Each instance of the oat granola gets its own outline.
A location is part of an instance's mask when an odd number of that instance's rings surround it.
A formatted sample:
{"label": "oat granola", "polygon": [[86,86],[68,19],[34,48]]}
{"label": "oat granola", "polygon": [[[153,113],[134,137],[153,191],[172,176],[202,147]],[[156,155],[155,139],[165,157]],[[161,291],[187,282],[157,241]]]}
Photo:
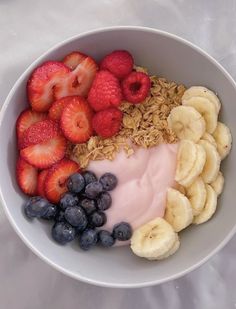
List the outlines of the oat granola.
{"label": "oat granola", "polygon": [[[120,108],[123,112],[123,118],[122,127],[118,135],[111,138],[104,139],[98,136],[91,137],[87,143],[79,144],[70,147],[70,156],[75,160],[79,162],[82,168],[86,168],[88,165],[90,160],[105,160],[103,159],[113,160],[118,152],[122,149],[126,152],[127,156],[131,156],[134,152],[135,145],[147,148],[159,145],[161,143],[175,143],[177,138],[173,131],[168,127],[167,118],[171,110],[175,107],[181,104],[181,99],[186,89],[184,85],[179,85],[175,82],[171,82],[166,79],[155,76],[150,76],[152,84],[149,96],[140,104],[131,104],[127,102],[122,102]],[[138,71],[147,72],[146,68],[138,67],[134,67]]]}

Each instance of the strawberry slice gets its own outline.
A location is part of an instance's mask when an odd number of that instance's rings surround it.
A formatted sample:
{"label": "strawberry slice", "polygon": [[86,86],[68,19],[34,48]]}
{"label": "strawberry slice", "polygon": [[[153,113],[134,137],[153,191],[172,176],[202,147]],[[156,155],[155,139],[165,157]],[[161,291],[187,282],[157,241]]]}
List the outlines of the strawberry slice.
{"label": "strawberry slice", "polygon": [[71,97],[71,102],[67,104],[64,108],[62,112],[60,124],[61,124],[61,128],[66,138],[70,141],[74,143],[82,143],[87,141],[91,137],[93,132],[92,125],[92,120],[93,112],[86,100],[81,97],[77,96]]}
{"label": "strawberry slice", "polygon": [[78,65],[71,73],[67,75],[63,82],[63,85],[59,88],[55,89],[55,97],[58,98],[74,95],[79,95],[85,97],[86,97],[91,86],[96,73],[98,69],[98,65],[96,63],[91,57],[87,57],[80,63]]}
{"label": "strawberry slice", "polygon": [[44,112],[48,110],[52,102],[54,101],[56,92],[60,92],[60,90],[63,86],[64,81],[70,72],[70,70],[67,66],[60,62],[54,61],[49,61],[44,63],[40,66],[34,70],[29,80],[27,85],[28,97],[33,110],[40,112]]}
{"label": "strawberry slice", "polygon": [[72,70],[74,70],[84,59],[88,57],[88,56],[80,52],[76,51],[74,51],[67,55],[62,61],[62,62]]}
{"label": "strawberry slice", "polygon": [[59,121],[61,117],[62,111],[67,104],[71,102],[71,96],[67,96],[69,97],[64,97],[53,102],[53,103],[49,110],[49,118],[55,121]]}
{"label": "strawberry slice", "polygon": [[17,162],[16,169],[16,178],[19,186],[22,191],[26,194],[32,196],[36,195],[37,191],[37,182],[38,170],[34,167],[29,164],[24,160],[20,157]]}
{"label": "strawberry slice", "polygon": [[45,180],[45,185],[44,187],[46,196],[48,200],[54,203],[58,203],[62,194],[66,192],[68,190],[66,185],[68,177],[72,174],[79,171],[79,165],[75,162],[71,160],[67,159],[63,159],[63,160],[54,165],[49,169],[48,174]]}
{"label": "strawberry slice", "polygon": [[60,134],[60,130],[58,124],[54,121],[49,119],[45,119],[34,124],[27,129],[24,133],[19,144],[20,149],[25,148],[29,146],[38,144],[42,143],[59,135]]}
{"label": "strawberry slice", "polygon": [[45,113],[39,113],[31,110],[31,109],[27,109],[22,112],[21,113],[18,118],[16,124],[16,131],[18,139],[20,139],[25,131],[27,129],[33,124],[39,121],[43,120],[47,118],[47,114]]}
{"label": "strawberry slice", "polygon": [[20,153],[21,157],[30,164],[41,169],[43,169],[47,168],[51,166],[62,159],[64,157],[66,150],[66,143],[67,145],[66,139],[62,136],[58,136],[40,144],[34,145],[29,146],[21,150]]}
{"label": "strawberry slice", "polygon": [[46,198],[44,187],[45,183],[45,180],[48,173],[48,172],[47,168],[46,170],[42,170],[38,175],[37,184],[37,195],[41,196],[42,197]]}

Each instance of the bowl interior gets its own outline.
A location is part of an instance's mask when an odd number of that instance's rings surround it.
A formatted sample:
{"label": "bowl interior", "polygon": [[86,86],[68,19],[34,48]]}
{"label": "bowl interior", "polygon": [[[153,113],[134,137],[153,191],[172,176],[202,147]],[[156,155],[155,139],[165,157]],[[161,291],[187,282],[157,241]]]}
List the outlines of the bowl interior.
{"label": "bowl interior", "polygon": [[79,50],[92,56],[98,60],[107,53],[116,49],[127,49],[134,55],[135,63],[148,68],[149,72],[187,85],[203,85],[217,92],[222,102],[221,118],[230,128],[234,137],[236,130],[235,118],[236,110],[236,89],[234,83],[225,71],[213,60],[196,48],[185,42],[170,35],[152,30],[126,27],[101,30],[74,38],[49,51],[34,63],[20,78],[8,97],[3,107],[0,128],[1,151],[0,156],[0,187],[2,200],[9,218],[15,229],[29,247],[41,257],[62,271],[74,277],[91,283],[109,286],[136,287],[159,283],[183,274],[199,265],[224,244],[232,236],[235,225],[236,209],[230,192],[234,192],[236,167],[233,161],[235,154],[235,149],[233,148],[230,155],[221,166],[226,179],[224,192],[220,198],[215,216],[208,223],[195,227],[191,227],[180,233],[181,243],[181,248],[175,255],[168,259],[160,262],[149,262],[133,255],[128,247],[106,250],[96,249],[89,252],[80,252],[76,243],[63,247],[56,244],[51,240],[49,225],[38,221],[31,222],[26,220],[22,213],[22,208],[25,198],[18,189],[15,178],[15,161],[17,154],[15,134],[15,121],[20,112],[27,106],[26,83],[32,69],[45,60],[61,60],[64,55],[74,50]]}

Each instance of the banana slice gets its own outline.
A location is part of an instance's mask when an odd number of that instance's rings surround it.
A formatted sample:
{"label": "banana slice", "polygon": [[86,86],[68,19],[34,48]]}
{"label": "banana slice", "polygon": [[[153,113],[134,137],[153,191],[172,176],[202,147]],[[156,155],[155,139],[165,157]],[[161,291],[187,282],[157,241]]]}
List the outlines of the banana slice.
{"label": "banana slice", "polygon": [[182,230],[191,224],[193,219],[193,215],[192,208],[190,202],[187,197],[178,191],[172,188],[169,188],[167,192],[167,201],[164,219],[170,224],[176,232],[178,232]]}
{"label": "banana slice", "polygon": [[214,105],[216,109],[217,113],[219,113],[221,106],[220,100],[218,98],[215,93],[205,87],[201,86],[192,86],[184,92],[184,94],[182,98],[183,100],[187,100],[193,97],[202,97],[206,98],[211,101]]}
{"label": "banana slice", "polygon": [[220,158],[219,154],[214,146],[209,142],[204,140],[200,140],[199,143],[201,145],[204,147],[206,154],[206,161],[201,175],[203,179],[204,182],[209,184],[213,182],[216,178],[219,172],[220,166]]}
{"label": "banana slice", "polygon": [[212,188],[213,188],[217,195],[217,196],[221,194],[223,190],[224,184],[224,179],[223,175],[221,171],[219,171],[219,172],[215,180],[215,181],[210,184]]}
{"label": "banana slice", "polygon": [[181,139],[186,139],[191,140],[194,142],[198,142],[202,136],[204,134],[206,125],[204,120],[200,113],[195,109],[189,106],[179,106],[174,108],[173,108],[170,113],[167,120],[170,127],[175,133],[178,138]]}
{"label": "banana slice", "polygon": [[205,132],[201,139],[204,140],[205,140],[211,143],[211,144],[217,148],[217,144],[213,136],[210,134],[206,132]]}
{"label": "banana slice", "polygon": [[186,196],[189,200],[192,207],[193,215],[195,216],[199,214],[202,210],[204,207],[206,200],[206,190],[205,185],[201,177],[198,177],[192,184],[192,185],[186,188]]}
{"label": "banana slice", "polygon": [[180,245],[180,241],[177,233],[176,235],[176,242],[175,240],[174,244],[170,250],[166,253],[162,255],[157,258],[147,258],[150,260],[161,260],[166,258],[172,255],[179,249]]}
{"label": "banana slice", "polygon": [[231,149],[232,143],[232,138],[231,133],[228,127],[224,124],[220,122],[218,122],[215,130],[213,133],[213,135],[216,141],[217,145],[217,149],[219,153],[222,160],[228,155]]}
{"label": "banana slice", "polygon": [[217,202],[217,195],[213,188],[210,185],[206,184],[206,191],[207,193],[206,198],[206,202],[203,209],[200,214],[194,217],[193,222],[195,224],[199,224],[203,223],[207,221],[212,217],[216,210]]}
{"label": "banana slice", "polygon": [[[191,185],[202,172],[206,162],[206,154],[205,150],[201,145],[195,144],[195,146],[197,150],[197,154],[196,159],[191,170],[189,171],[188,175],[184,178],[179,180],[178,182],[185,187],[187,187]],[[178,166],[178,157],[177,159],[177,168]],[[177,182],[176,176],[175,179]],[[181,164],[184,165],[184,164],[185,163]]]}
{"label": "banana slice", "polygon": [[175,180],[180,183],[181,180],[187,177],[189,173],[192,169],[197,158],[197,144],[189,140],[181,140],[179,146],[177,156],[177,162]]}
{"label": "banana slice", "polygon": [[191,106],[193,107],[201,114],[205,121],[206,125],[206,131],[209,133],[213,133],[215,130],[217,125],[218,113],[216,109],[214,104],[209,100],[207,98],[201,97],[193,97],[187,100],[182,98],[182,104],[185,106]]}
{"label": "banana slice", "polygon": [[134,254],[138,256],[154,260],[156,260],[160,257],[169,252],[174,245],[176,241],[176,234],[172,227],[167,221],[159,217],[143,225],[134,231],[131,240],[131,248]]}

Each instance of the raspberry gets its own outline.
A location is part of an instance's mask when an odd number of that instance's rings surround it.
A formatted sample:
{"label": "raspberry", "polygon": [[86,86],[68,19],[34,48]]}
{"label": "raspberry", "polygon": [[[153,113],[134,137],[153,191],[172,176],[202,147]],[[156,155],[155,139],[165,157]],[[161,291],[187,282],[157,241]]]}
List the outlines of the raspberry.
{"label": "raspberry", "polygon": [[124,97],[127,101],[135,104],[141,102],[148,96],[151,85],[151,83],[150,79],[148,75],[142,72],[132,72],[123,80],[121,85]]}
{"label": "raspberry", "polygon": [[118,79],[111,73],[110,72],[105,70],[102,70],[97,73],[90,90],[88,96],[88,101],[91,106],[95,111],[99,111],[104,110],[112,106],[117,107],[121,104],[122,94]]}
{"label": "raspberry", "polygon": [[108,70],[115,75],[118,79],[122,79],[127,76],[131,72],[133,68],[134,62],[132,55],[127,51],[123,50],[116,50],[104,57],[99,68]]}
{"label": "raspberry", "polygon": [[104,138],[108,138],[113,136],[119,132],[121,124],[122,118],[122,113],[119,109],[112,107],[105,110],[101,111],[100,111],[94,116],[92,122],[93,128],[98,135]]}

